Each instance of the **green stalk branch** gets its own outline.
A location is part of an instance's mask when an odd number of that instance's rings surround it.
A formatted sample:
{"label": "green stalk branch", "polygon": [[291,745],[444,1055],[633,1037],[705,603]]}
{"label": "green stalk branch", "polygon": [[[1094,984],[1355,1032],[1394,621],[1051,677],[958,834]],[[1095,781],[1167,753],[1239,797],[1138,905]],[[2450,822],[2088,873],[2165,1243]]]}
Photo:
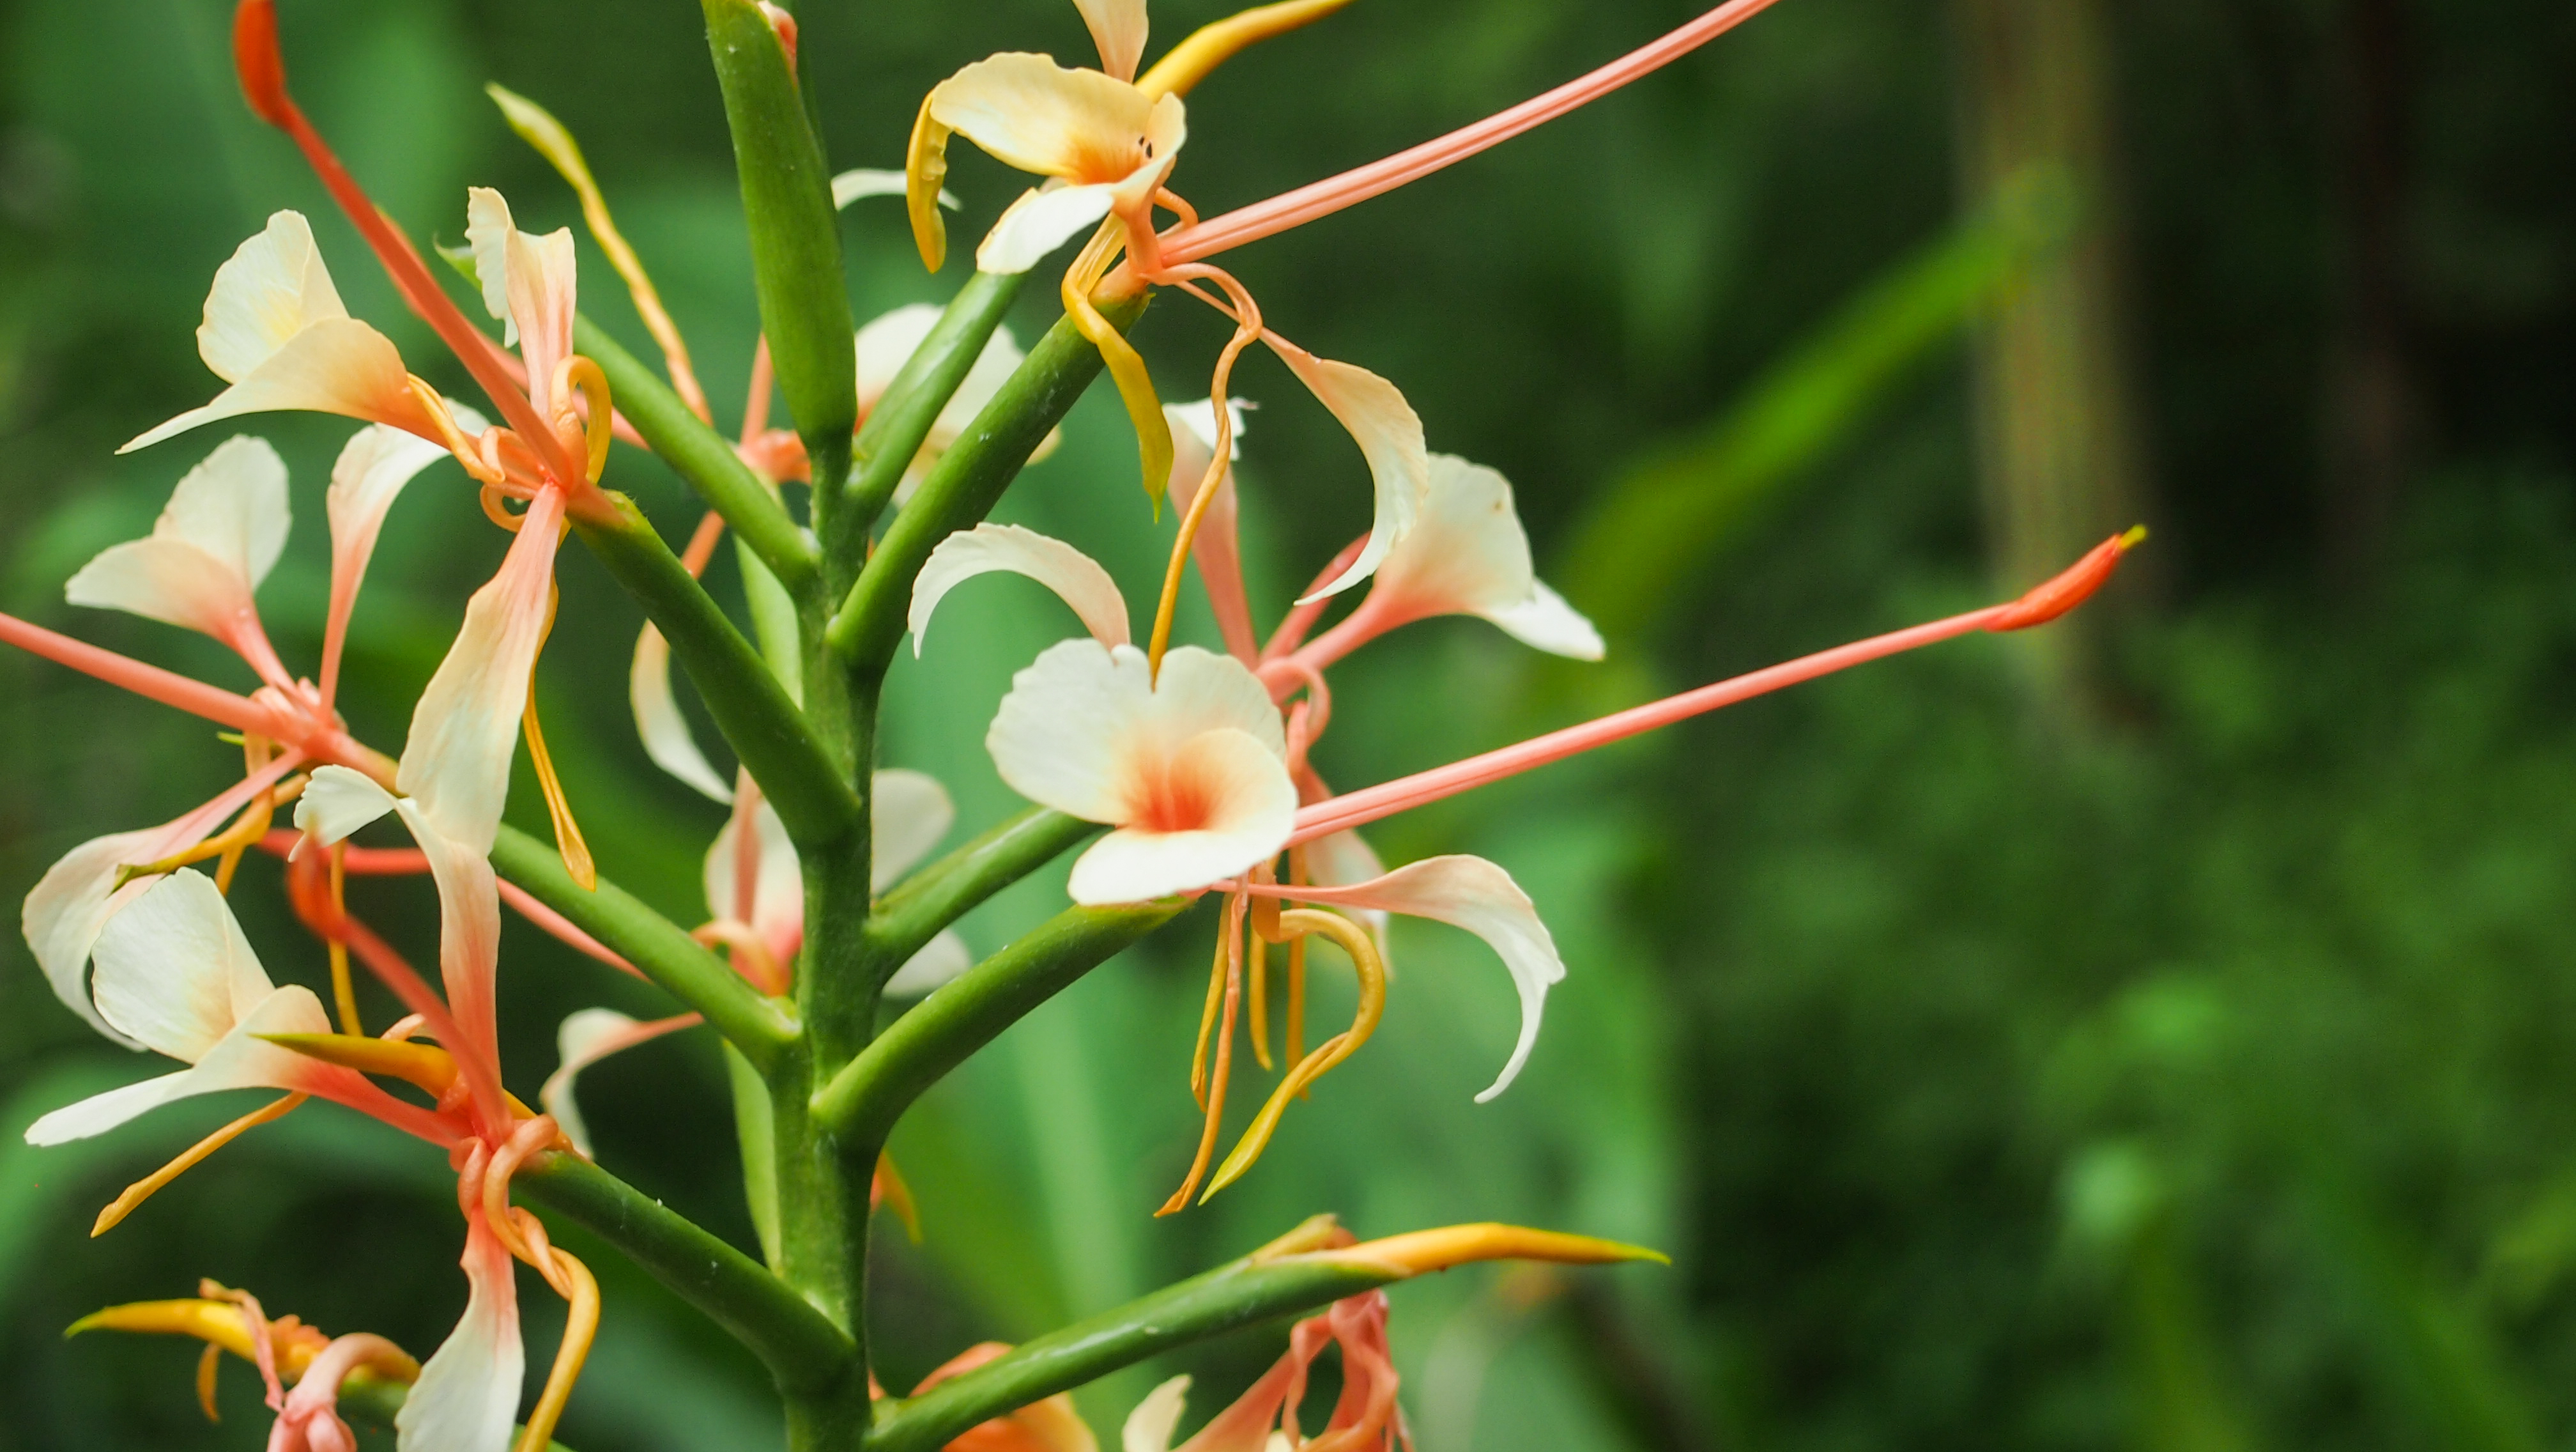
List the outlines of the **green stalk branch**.
{"label": "green stalk branch", "polygon": [[617,512],[613,519],[576,518],[573,527],[616,579],[642,604],[701,693],[717,725],[801,849],[835,844],[863,819],[864,805],[766,663],[627,499],[611,493]]}
{"label": "green stalk branch", "polygon": [[760,314],[781,394],[807,444],[814,471],[818,523],[828,515],[845,480],[849,442],[857,423],[854,331],[843,272],[838,218],[830,197],[828,169],[785,47],[755,0],[702,0],[709,42],[727,114],[749,233]]}
{"label": "green stalk branch", "polygon": [[897,885],[878,905],[867,926],[866,937],[880,962],[898,967],[965,913],[1100,829],[1097,825],[1046,808],[1034,807],[1008,819]]}
{"label": "green stalk branch", "polygon": [[816,578],[819,562],[817,547],[760,477],[740,460],[733,445],[695,415],[653,371],[585,317],[575,317],[575,349],[598,364],[610,383],[615,407],[657,455],[693,489],[792,591],[804,589]]}
{"label": "green stalk branch", "polygon": [[939,990],[901,1018],[839,1071],[814,1099],[814,1121],[834,1140],[846,1161],[870,1163],[899,1116],[921,1093],[1012,1024],[1095,967],[1176,916],[1186,904],[1168,901],[1107,908],[1070,907]]}
{"label": "green stalk branch", "polygon": [[605,878],[592,890],[585,890],[565,872],[555,845],[505,825],[501,827],[490,857],[499,871],[620,955],[692,1010],[699,1012],[753,1064],[765,1071],[797,1036],[798,1026],[783,1004],[765,997],[679,927]]}
{"label": "green stalk branch", "polygon": [[734,1247],[580,1157],[556,1151],[531,1158],[513,1177],[512,1188],[596,1234],[733,1335],[763,1361],[782,1391],[794,1396],[826,1395],[854,1381],[865,1389],[853,1341],[811,1304]]}
{"label": "green stalk branch", "polygon": [[[828,627],[827,642],[853,669],[867,674],[884,670],[901,638],[913,580],[933,549],[953,531],[973,525],[987,514],[1045,438],[1104,367],[1100,353],[1069,320],[1059,319],[956,445],[946,452],[887,531]],[[1145,298],[1102,306],[1102,315],[1123,331],[1142,314]]]}
{"label": "green stalk branch", "polygon": [[[977,273],[954,297],[935,326],[887,386],[859,433],[855,444],[857,476],[841,520],[844,529],[866,530],[885,507],[939,416],[971,370],[1025,282],[1026,274]],[[853,541],[834,539],[829,546],[838,552],[854,548]]]}
{"label": "green stalk branch", "polygon": [[1239,1259],[1115,1309],[1024,1343],[988,1363],[908,1400],[880,1403],[868,1452],[934,1452],[974,1425],[1172,1349],[1277,1316],[1314,1308],[1401,1278],[1397,1269],[1323,1258],[1253,1256]]}

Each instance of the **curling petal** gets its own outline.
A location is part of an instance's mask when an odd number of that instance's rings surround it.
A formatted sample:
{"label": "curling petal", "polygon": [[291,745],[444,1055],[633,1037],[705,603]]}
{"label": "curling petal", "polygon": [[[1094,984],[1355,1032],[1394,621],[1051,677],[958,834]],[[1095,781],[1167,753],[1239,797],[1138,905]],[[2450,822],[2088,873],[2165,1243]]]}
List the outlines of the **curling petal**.
{"label": "curling petal", "polygon": [[216,272],[197,334],[200,353],[210,370],[229,383],[240,383],[314,322],[348,318],[304,216],[290,209],[273,213],[263,231],[246,240]]}
{"label": "curling petal", "polygon": [[281,553],[290,527],[286,468],[276,451],[261,438],[240,435],[223,443],[180,480],[148,538],[111,546],[67,581],[65,596],[71,604],[121,610],[228,639],[240,621],[255,616],[252,594]]}
{"label": "curling petal", "polygon": [[1131,1412],[1122,1427],[1122,1452],[1171,1452],[1172,1440],[1184,1411],[1187,1392],[1193,1381],[1189,1375],[1183,1374],[1171,1378],[1155,1387]]}
{"label": "curling petal", "polygon": [[266,1041],[261,1035],[330,1033],[331,1023],[318,998],[308,989],[291,984],[266,996],[189,1068],[90,1097],[40,1117],[26,1132],[26,1142],[41,1147],[103,1134],[165,1104],[202,1094],[259,1087],[351,1097],[342,1082],[357,1077]]}
{"label": "curling petal", "polygon": [[993,571],[1016,573],[1047,586],[1071,607],[1101,646],[1113,648],[1130,643],[1129,617],[1123,597],[1105,569],[1073,546],[1020,526],[985,524],[951,534],[936,547],[916,577],[907,621],[919,656],[931,616],[945,594],[967,579]]}
{"label": "curling petal", "polygon": [[1603,659],[1607,648],[1596,627],[1544,582],[1533,580],[1529,597],[1514,605],[1478,613],[1521,642],[1550,653],[1578,660],[1595,661]]}
{"label": "curling petal", "polygon": [[1119,184],[1106,182],[1026,191],[1008,207],[976,249],[976,268],[981,273],[1008,275],[1025,273],[1068,241],[1096,226],[1116,206],[1121,188]]}
{"label": "curling petal", "polygon": [[1327,597],[1368,578],[1416,521],[1429,490],[1429,461],[1422,422],[1398,389],[1384,378],[1353,365],[1320,358],[1270,334],[1264,339],[1361,446],[1372,476],[1375,497],[1373,525],[1365,548],[1341,574],[1308,599]]}
{"label": "curling petal", "polygon": [[1384,557],[1364,608],[1377,631],[1440,614],[1468,614],[1483,617],[1537,648],[1582,659],[1600,659],[1604,647],[1590,623],[1535,578],[1527,535],[1517,515],[1511,485],[1498,471],[1446,454],[1430,457],[1427,490],[1421,515]]}
{"label": "curling petal", "polygon": [[540,1103],[579,1152],[587,1158],[597,1158],[574,1093],[579,1072],[605,1058],[654,1039],[703,1022],[698,1014],[686,1014],[645,1022],[608,1008],[587,1008],[566,1016],[558,1030],[559,1066],[540,1088]]}
{"label": "curling petal", "polygon": [[643,626],[634,651],[630,673],[630,702],[642,743],[650,759],[670,775],[716,801],[731,803],[734,789],[705,758],[674,694],[669,643],[656,626],[649,623]]}
{"label": "curling petal", "polygon": [[[907,196],[909,180],[906,172],[899,170],[859,168],[845,171],[833,176],[830,185],[835,209],[845,208],[860,199],[884,196]],[[938,205],[956,211],[961,205],[959,199],[944,189],[937,194]]]}
{"label": "curling petal", "polygon": [[96,942],[93,989],[100,1012],[129,1038],[165,1055],[194,1065],[203,1059],[275,990],[214,883],[194,870],[182,869],[160,880],[107,921]]}
{"label": "curling petal", "polygon": [[332,846],[396,809],[397,799],[374,780],[345,766],[327,765],[316,768],[296,805],[294,820],[298,830],[325,846]]}
{"label": "curling petal", "polygon": [[132,452],[210,422],[265,411],[312,411],[389,424],[425,436],[437,436],[437,427],[411,388],[401,358],[390,341],[363,322],[341,316],[312,322],[206,406],[182,413],[121,446],[118,453]]}

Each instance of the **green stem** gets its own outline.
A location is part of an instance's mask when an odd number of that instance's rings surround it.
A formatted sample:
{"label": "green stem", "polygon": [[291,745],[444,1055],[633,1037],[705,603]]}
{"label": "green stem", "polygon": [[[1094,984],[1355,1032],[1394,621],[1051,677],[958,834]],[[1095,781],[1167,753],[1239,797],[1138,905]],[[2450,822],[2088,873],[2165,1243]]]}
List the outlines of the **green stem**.
{"label": "green stem", "polygon": [[866,935],[879,961],[899,967],[959,917],[1100,829],[1094,824],[1045,808],[1035,806],[1007,820],[916,873],[885,896],[868,922]]}
{"label": "green stem", "polygon": [[[855,440],[858,474],[842,519],[844,529],[867,530],[886,505],[944,409],[971,370],[1025,282],[1026,274],[977,273],[953,298],[940,319],[887,386]],[[835,537],[829,548],[845,551],[855,547],[855,541]]]}
{"label": "green stem", "polygon": [[1009,1026],[1086,973],[1174,917],[1186,904],[1166,902],[1103,908],[1071,907],[951,982],[901,1018],[831,1078],[812,1103],[815,1122],[838,1142],[843,1159],[855,1171],[872,1160],[899,1116],[922,1092]]}
{"label": "green stem", "polygon": [[856,1380],[865,1389],[854,1343],[842,1329],[743,1253],[579,1156],[554,1151],[531,1158],[513,1177],[512,1187],[596,1234],[738,1339],[763,1362],[781,1389],[793,1396],[826,1396]]}
{"label": "green stem", "polygon": [[868,1452],[933,1452],[976,1424],[1175,1348],[1280,1315],[1317,1307],[1401,1278],[1393,1268],[1373,1268],[1361,1262],[1292,1256],[1266,1259],[1257,1256],[1240,1259],[1117,1308],[1027,1342],[988,1363],[910,1399],[880,1404]]}
{"label": "green stem", "polygon": [[654,452],[693,489],[792,591],[806,588],[817,576],[820,554],[812,538],[797,524],[773,492],[736,454],[734,446],[693,413],[656,374],[585,317],[575,317],[575,349],[598,364],[609,381],[615,407]]}
{"label": "green stem", "polygon": [[800,847],[838,842],[864,817],[861,799],[839,772],[774,673],[627,498],[610,493],[614,516],[576,518],[573,528],[626,590],[640,601],[699,690],[716,723]]}
{"label": "green stem", "polygon": [[[856,671],[872,675],[884,670],[902,636],[913,580],[933,549],[951,533],[983,519],[1031,456],[1104,366],[1097,348],[1068,320],[1059,320],[974,422],[963,439],[945,453],[888,529],[828,626],[827,643]],[[1145,298],[1102,307],[1102,315],[1123,331],[1143,313]]]}
{"label": "green stem", "polygon": [[499,830],[491,856],[497,870],[622,956],[646,976],[705,1018],[755,1066],[765,1069],[797,1038],[798,1027],[786,1004],[762,996],[727,965],[666,918],[610,881],[601,879],[594,890],[585,890],[566,873],[555,846],[504,824]]}

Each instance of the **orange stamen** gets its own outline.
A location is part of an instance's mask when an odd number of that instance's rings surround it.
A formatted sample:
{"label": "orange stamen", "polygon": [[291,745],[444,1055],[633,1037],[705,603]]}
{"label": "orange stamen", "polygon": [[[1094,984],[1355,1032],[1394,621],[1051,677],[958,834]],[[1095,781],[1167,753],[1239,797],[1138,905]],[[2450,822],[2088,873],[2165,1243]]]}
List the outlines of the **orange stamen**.
{"label": "orange stamen", "polygon": [[1351,958],[1359,979],[1359,1002],[1352,1027],[1319,1045],[1294,1067],[1269,1098],[1200,1197],[1201,1204],[1246,1173],[1265,1148],[1289,1102],[1368,1040],[1382,1016],[1385,998],[1383,964],[1366,932],[1338,913],[1303,908],[1284,911],[1280,914],[1282,931],[1297,935],[1320,934],[1340,945]]}
{"label": "orange stamen", "polygon": [[[325,935],[331,970],[334,999],[343,1033],[354,1037],[363,1036],[364,1032],[356,1001],[348,949],[344,937]],[[337,918],[345,920],[345,890],[347,843],[343,841],[333,845],[329,862],[329,887],[332,909]]]}
{"label": "orange stamen", "polygon": [[237,1137],[249,1130],[279,1118],[307,1101],[307,1094],[291,1093],[220,1128],[147,1177],[129,1186],[98,1214],[90,1234],[95,1239],[120,1223],[154,1194]]}
{"label": "orange stamen", "polygon": [[1213,1078],[1203,1104],[1205,1116],[1201,1140],[1185,1181],[1155,1213],[1158,1218],[1186,1209],[1210,1162],[1221,1124],[1231,1064],[1231,1045],[1241,985],[1240,963],[1237,950],[1243,931],[1245,900],[1239,893],[1228,900],[1224,918],[1224,944],[1219,951],[1225,966],[1222,1028],[1217,1040]]}
{"label": "orange stamen", "polygon": [[1480,1261],[1504,1259],[1531,1260],[1568,1264],[1606,1264],[1636,1261],[1670,1264],[1670,1257],[1658,1251],[1608,1240],[1495,1223],[1477,1223],[1413,1232],[1320,1252],[1331,1259],[1365,1262],[1410,1276]]}
{"label": "orange stamen", "polygon": [[[585,890],[596,890],[598,878],[596,866],[554,767],[541,730],[534,677],[535,662],[532,657],[529,686],[523,711],[523,729],[533,766],[547,805],[560,855],[571,878]],[[541,655],[545,638],[550,635],[560,597],[559,587],[550,581],[547,616],[537,650]],[[604,434],[599,447],[604,450]]]}

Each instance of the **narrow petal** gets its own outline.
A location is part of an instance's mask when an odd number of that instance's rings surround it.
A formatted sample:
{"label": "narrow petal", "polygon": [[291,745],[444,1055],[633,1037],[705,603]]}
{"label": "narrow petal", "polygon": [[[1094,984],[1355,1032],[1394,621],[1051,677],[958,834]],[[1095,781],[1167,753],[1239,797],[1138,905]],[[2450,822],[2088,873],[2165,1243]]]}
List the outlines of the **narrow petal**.
{"label": "narrow petal", "polygon": [[885,984],[884,993],[892,998],[907,999],[925,996],[964,973],[975,961],[971,951],[960,937],[952,931],[943,930],[900,968]]}
{"label": "narrow petal", "polygon": [[925,773],[902,769],[887,769],[874,772],[871,791],[872,847],[872,892],[882,892],[897,882],[945,838],[955,819],[955,807],[943,785]]}
{"label": "narrow petal", "polygon": [[479,855],[489,853],[506,799],[510,767],[536,653],[543,637],[563,505],[560,493],[548,488],[533,503],[498,573],[470,598],[460,633],[416,706],[397,778],[398,789],[413,800],[435,832]]}
{"label": "narrow petal", "polygon": [[1495,1083],[1476,1097],[1481,1104],[1499,1095],[1515,1078],[1534,1048],[1547,989],[1565,977],[1565,966],[1533,904],[1502,867],[1481,858],[1454,854],[1415,862],[1371,883],[1340,889],[1297,889],[1294,895],[1303,900],[1388,911],[1445,922],[1482,937],[1504,961],[1520,1000],[1523,1019],[1515,1048]]}
{"label": "narrow petal", "polygon": [[1514,605],[1477,612],[1522,643],[1550,653],[1578,660],[1599,661],[1606,655],[1606,644],[1591,622],[1542,581],[1533,580],[1529,597]]}
{"label": "narrow petal", "polygon": [[647,622],[639,634],[630,669],[630,702],[642,743],[650,759],[670,775],[716,801],[731,802],[733,789],[708,761],[696,742],[674,694],[670,647],[657,627]]}
{"label": "narrow petal", "polygon": [[490,836],[478,847],[444,836],[413,798],[397,802],[398,811],[426,857],[440,898],[440,961],[442,988],[461,1041],[444,1044],[455,1057],[469,1089],[482,1134],[504,1133],[511,1117],[500,1084],[497,1038],[496,982],[499,941],[499,898],[497,877],[488,859]]}
{"label": "narrow petal", "polygon": [[426,1362],[395,1418],[400,1452],[508,1452],[525,1372],[511,1257],[485,1223],[477,1205],[468,1210],[468,1240],[462,1261],[469,1283],[469,1300],[464,1314],[448,1338]]}
{"label": "narrow petal", "polygon": [[908,617],[918,658],[932,614],[947,592],[976,575],[998,571],[1016,573],[1047,586],[1073,610],[1100,645],[1113,648],[1130,643],[1128,612],[1116,583],[1102,566],[1069,544],[1019,526],[984,524],[951,534],[936,547],[916,577]]}
{"label": "narrow petal", "polygon": [[223,897],[209,879],[189,868],[161,879],[108,920],[96,940],[93,989],[101,1014],[131,1039],[172,1058],[195,1064],[274,990]]}
{"label": "narrow petal", "polygon": [[272,215],[263,231],[246,240],[216,273],[197,335],[201,356],[212,371],[229,383],[241,382],[311,323],[348,317],[302,213],[284,209]]}
{"label": "narrow petal", "polygon": [[[905,196],[908,191],[908,175],[902,170],[859,168],[841,172],[831,179],[831,192],[835,209],[845,208],[857,200],[883,196]],[[962,205],[952,193],[942,190],[937,195],[938,204],[953,211]]]}
{"label": "narrow petal", "polygon": [[363,322],[343,317],[316,321],[300,331],[210,403],[177,416],[121,446],[118,453],[134,451],[210,422],[263,411],[314,411],[388,424],[428,437],[437,437],[437,428],[412,390],[400,356],[388,339]]}
{"label": "narrow petal", "polygon": [[1279,757],[1250,733],[1221,727],[1188,740],[1142,782],[1127,825],[1097,843],[1076,862],[1068,886],[1074,902],[1087,906],[1142,901],[1201,888],[1264,862],[1283,848],[1295,822],[1296,792]]}
{"label": "narrow petal", "polygon": [[488,314],[504,324],[504,346],[517,346],[519,333],[511,311],[508,281],[508,237],[516,229],[508,204],[502,194],[489,188],[469,187],[468,220],[465,236],[474,261],[477,285]]}
{"label": "narrow petal", "polygon": [[1024,273],[1067,242],[1095,227],[1117,204],[1120,188],[1116,182],[1105,182],[1026,191],[1008,207],[976,249],[976,265],[978,272],[1006,275]]}
{"label": "narrow petal", "polygon": [[66,598],[75,605],[117,609],[226,638],[240,619],[255,616],[252,595],[282,552],[291,524],[285,463],[265,440],[239,435],[223,443],[179,481],[148,538],[114,546],[91,561],[66,584]]}
{"label": "narrow petal", "polygon": [[1058,643],[1017,675],[988,732],[987,745],[1005,782],[1027,798],[1090,821],[1123,825],[1131,816],[1131,760],[1162,761],[1194,735],[1223,727],[1244,731],[1283,760],[1286,742],[1278,713],[1255,675],[1232,659],[1187,646],[1168,652],[1158,690],[1146,654],[1132,646],[1105,647],[1093,640]]}
{"label": "narrow petal", "polygon": [[241,577],[224,563],[190,544],[174,539],[157,537],[120,543],[102,551],[66,582],[65,599],[72,605],[119,610],[227,640],[242,619],[254,613],[251,595]]}
{"label": "narrow petal", "polygon": [[[350,438],[335,462],[325,502],[332,542],[331,593],[326,619],[321,686],[326,707],[335,699],[338,672],[350,617],[386,517],[403,488],[425,468],[448,455],[443,445],[380,423],[360,430]],[[451,403],[449,410],[462,430],[478,435],[488,425],[470,409]]]}
{"label": "narrow petal", "polygon": [[529,396],[541,418],[550,414],[549,397],[555,366],[571,354],[571,327],[576,303],[575,244],[568,228],[541,236],[517,229],[506,199],[494,189],[469,188],[467,240],[474,254],[477,281],[488,312],[505,322],[505,345],[520,347],[526,366]]}
{"label": "narrow petal", "polygon": [[1075,183],[1120,182],[1156,155],[1168,157],[1186,136],[1178,97],[1150,98],[1131,84],[1094,71],[1064,68],[1042,54],[1002,53],[967,66],[932,90],[926,110],[930,121],[971,140],[1004,163],[1025,172],[1057,177]]}
{"label": "narrow petal", "polygon": [[[341,1099],[361,1098],[370,1087],[355,1075],[265,1041],[260,1035],[330,1033],[331,1023],[318,998],[309,989],[292,985],[278,989],[256,1005],[191,1068],[99,1094],[45,1115],[27,1129],[26,1142],[44,1146],[90,1137],[111,1130],[169,1102],[202,1094],[259,1087],[324,1094]],[[395,1115],[405,1108],[395,1101]]]}
{"label": "narrow petal", "polygon": [[1122,81],[1134,81],[1148,36],[1148,16],[1145,0],[1075,0],[1101,59],[1101,70],[1112,78]]}
{"label": "narrow petal", "polygon": [[397,800],[373,779],[346,767],[327,765],[316,768],[296,805],[294,817],[296,828],[325,846],[334,845],[397,808]]}
{"label": "narrow petal", "polygon": [[540,1088],[540,1104],[584,1157],[596,1158],[574,1094],[580,1071],[614,1054],[703,1021],[698,1014],[684,1014],[653,1021],[639,1021],[625,1014],[602,1007],[575,1011],[564,1019],[558,1030],[559,1066]]}
{"label": "narrow petal", "polygon": [[1308,598],[1332,595],[1369,577],[1417,518],[1429,489],[1429,462],[1422,422],[1394,384],[1363,368],[1317,357],[1272,335],[1264,335],[1270,345],[1361,446],[1372,476],[1375,496],[1374,518],[1367,545],[1340,576]]}
{"label": "narrow petal", "polygon": [[1371,635],[1413,620],[1449,613],[1481,616],[1537,648],[1582,659],[1600,659],[1604,647],[1590,623],[1535,578],[1526,533],[1517,515],[1511,485],[1498,471],[1446,454],[1430,457],[1427,492],[1421,515],[1381,562],[1365,609]]}
{"label": "narrow petal", "polygon": [[1192,1383],[1191,1376],[1184,1374],[1170,1378],[1153,1389],[1131,1412],[1122,1427],[1122,1452],[1171,1452],[1171,1442],[1184,1412],[1187,1392]]}
{"label": "narrow petal", "polygon": [[705,860],[703,886],[711,915],[747,923],[782,962],[792,959],[801,943],[803,920],[802,878],[799,859],[774,808],[764,799],[753,811],[757,860],[752,902],[742,902],[738,884],[741,864],[737,848],[739,811],[721,829]]}

